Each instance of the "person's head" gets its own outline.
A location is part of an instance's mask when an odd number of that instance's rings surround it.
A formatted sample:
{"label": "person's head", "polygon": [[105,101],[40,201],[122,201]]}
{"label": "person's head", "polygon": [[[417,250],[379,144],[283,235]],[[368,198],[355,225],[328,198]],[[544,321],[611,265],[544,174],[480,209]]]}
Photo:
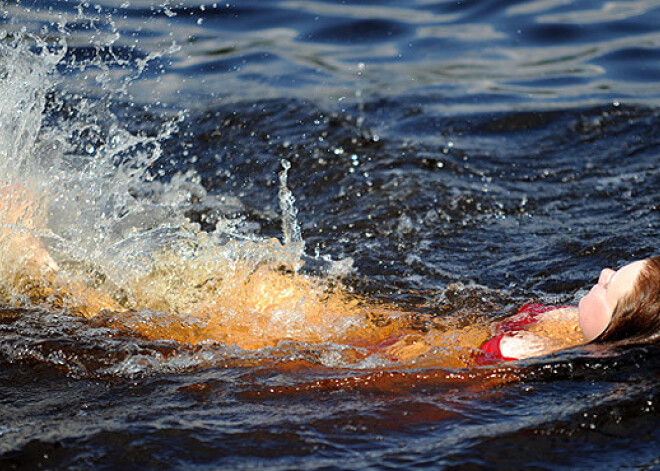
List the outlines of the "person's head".
{"label": "person's head", "polygon": [[579,303],[579,320],[580,326],[587,340],[597,343],[621,342],[628,343],[654,341],[660,338],[660,257],[654,257],[628,264],[616,271],[609,269],[602,270],[598,282]]}

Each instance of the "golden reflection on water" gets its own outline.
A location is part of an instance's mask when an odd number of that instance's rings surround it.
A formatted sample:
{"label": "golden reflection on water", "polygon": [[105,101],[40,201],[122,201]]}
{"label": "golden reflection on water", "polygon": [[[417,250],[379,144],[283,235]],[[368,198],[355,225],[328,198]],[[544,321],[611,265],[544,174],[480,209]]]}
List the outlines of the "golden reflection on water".
{"label": "golden reflection on water", "polygon": [[192,344],[215,341],[249,350],[273,347],[287,340],[308,344],[331,343],[350,346],[345,355],[352,362],[374,353],[403,364],[414,360],[440,362],[450,366],[465,366],[470,363],[471,351],[488,336],[485,326],[440,331],[435,329],[425,333],[414,327],[411,314],[401,312],[392,307],[370,303],[352,294],[336,279],[299,274],[287,267],[282,255],[284,247],[277,240],[230,242],[223,247],[205,243],[203,233],[186,253],[172,249],[163,249],[146,257],[132,261],[135,266],[113,277],[86,263],[55,262],[33,233],[41,228],[38,222],[45,221],[42,201],[31,196],[33,192],[16,183],[5,186],[0,194],[0,205],[3,229],[0,235],[0,272],[3,282],[0,295],[8,305],[38,305],[50,310],[61,309],[149,339],[161,339]]}
{"label": "golden reflection on water", "polygon": [[84,317],[95,318],[97,323],[152,339],[170,340],[192,344],[216,341],[250,350],[273,347],[287,340],[308,344],[332,343],[349,347],[345,354],[346,360],[355,362],[373,353],[399,363],[440,364],[450,367],[469,366],[474,349],[489,336],[486,325],[449,329],[445,328],[422,331],[416,325],[414,314],[402,312],[390,306],[376,305],[349,293],[339,281],[298,274],[263,264],[254,268],[248,264],[219,262],[185,260],[170,253],[161,253],[152,271],[133,278],[126,284],[131,290],[119,289],[107,280],[92,286],[89,273],[55,272],[29,269],[29,264],[16,264],[22,267],[5,280],[2,296],[7,303],[39,305],[51,310],[63,309]]}

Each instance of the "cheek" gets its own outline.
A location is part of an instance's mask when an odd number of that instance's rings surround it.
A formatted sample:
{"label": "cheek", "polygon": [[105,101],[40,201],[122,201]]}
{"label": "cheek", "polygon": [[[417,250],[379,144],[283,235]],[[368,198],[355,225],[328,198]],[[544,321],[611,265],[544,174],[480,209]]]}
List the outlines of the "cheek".
{"label": "cheek", "polygon": [[592,340],[605,330],[610,321],[611,316],[610,309],[604,297],[595,294],[591,292],[581,300],[579,304],[579,324],[587,340]]}

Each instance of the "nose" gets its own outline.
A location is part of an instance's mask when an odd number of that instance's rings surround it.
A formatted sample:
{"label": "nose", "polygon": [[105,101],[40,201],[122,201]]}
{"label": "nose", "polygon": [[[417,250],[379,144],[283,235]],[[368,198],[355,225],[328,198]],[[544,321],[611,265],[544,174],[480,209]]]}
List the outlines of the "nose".
{"label": "nose", "polygon": [[607,286],[616,272],[613,270],[609,268],[604,268],[601,272],[599,277],[598,284],[604,287],[608,287]]}

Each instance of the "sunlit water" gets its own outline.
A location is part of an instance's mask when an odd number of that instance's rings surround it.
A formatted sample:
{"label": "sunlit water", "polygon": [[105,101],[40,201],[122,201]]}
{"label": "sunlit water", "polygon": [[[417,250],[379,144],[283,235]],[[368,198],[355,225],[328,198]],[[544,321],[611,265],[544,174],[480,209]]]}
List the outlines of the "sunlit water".
{"label": "sunlit water", "polygon": [[[579,348],[535,360],[487,366],[472,366],[472,348],[487,336],[487,324],[531,300],[554,304],[574,304],[602,268],[656,253],[659,240],[660,137],[659,86],[660,2],[313,2],[66,2],[0,2],[0,165],[2,202],[0,348],[0,461],[3,469],[333,468],[418,467],[655,467],[660,465],[657,404],[660,389],[656,346],[617,350]],[[419,339],[434,346],[429,352],[415,350]]]}

